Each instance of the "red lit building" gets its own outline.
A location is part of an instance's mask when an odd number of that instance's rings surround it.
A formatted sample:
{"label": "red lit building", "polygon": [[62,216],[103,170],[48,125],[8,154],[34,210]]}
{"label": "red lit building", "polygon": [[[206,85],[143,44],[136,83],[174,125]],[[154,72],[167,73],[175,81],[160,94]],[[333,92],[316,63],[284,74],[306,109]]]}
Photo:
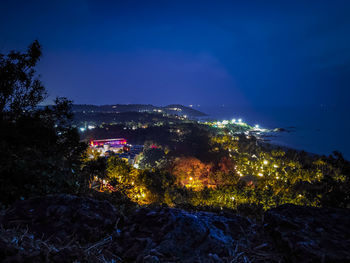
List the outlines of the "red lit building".
{"label": "red lit building", "polygon": [[117,146],[127,145],[127,141],[123,138],[118,138],[116,139],[111,139],[95,140],[91,140],[90,142],[90,146],[96,146],[94,147],[108,145],[112,147]]}

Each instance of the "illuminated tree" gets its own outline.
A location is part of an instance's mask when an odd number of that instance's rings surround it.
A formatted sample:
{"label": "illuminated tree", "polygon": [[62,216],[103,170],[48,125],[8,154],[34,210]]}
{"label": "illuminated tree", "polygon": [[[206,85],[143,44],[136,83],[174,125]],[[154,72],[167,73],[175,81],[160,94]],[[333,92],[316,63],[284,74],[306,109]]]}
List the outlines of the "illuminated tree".
{"label": "illuminated tree", "polygon": [[146,170],[140,172],[137,179],[137,183],[138,187],[142,189],[146,189],[143,197],[144,202],[151,203],[163,203],[165,199],[165,194],[166,190],[172,188],[175,181],[175,177],[171,174],[167,172],[158,170],[148,171],[150,170]]}
{"label": "illuminated tree", "polygon": [[209,174],[212,168],[212,164],[206,164],[202,162],[196,158],[192,157],[184,157],[176,159],[173,165],[172,172],[175,175],[177,184],[180,185],[196,189],[201,189],[205,185],[209,185]]}
{"label": "illuminated tree", "polygon": [[114,184],[118,184],[121,187],[125,187],[131,185],[134,180],[135,179],[130,176],[131,170],[132,172],[132,167],[125,161],[116,156],[112,156],[108,158],[107,165],[107,176],[111,182],[114,182]]}

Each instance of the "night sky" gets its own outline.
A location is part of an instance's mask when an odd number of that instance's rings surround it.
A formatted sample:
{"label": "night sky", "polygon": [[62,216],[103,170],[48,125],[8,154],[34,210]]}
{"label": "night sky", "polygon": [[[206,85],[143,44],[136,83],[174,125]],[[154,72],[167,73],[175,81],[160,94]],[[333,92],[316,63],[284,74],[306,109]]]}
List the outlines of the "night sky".
{"label": "night sky", "polygon": [[122,103],[146,103],[161,105],[172,103],[210,105],[232,105],[245,107],[294,106],[338,107],[349,109],[350,87],[350,1],[201,1],[60,1],[12,1],[2,1],[0,12],[0,52],[4,53],[11,49],[23,50],[36,38],[43,45],[43,56],[38,68],[51,99],[56,96],[65,96],[77,103],[107,104]]}

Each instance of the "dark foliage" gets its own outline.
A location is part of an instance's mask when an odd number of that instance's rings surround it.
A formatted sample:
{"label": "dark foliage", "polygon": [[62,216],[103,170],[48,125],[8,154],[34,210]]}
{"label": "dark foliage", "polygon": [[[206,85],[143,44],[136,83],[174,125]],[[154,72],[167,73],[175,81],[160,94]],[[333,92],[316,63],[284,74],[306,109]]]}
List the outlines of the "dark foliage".
{"label": "dark foliage", "polygon": [[5,113],[13,118],[21,116],[23,111],[33,110],[46,96],[46,92],[40,80],[35,76],[35,66],[39,60],[41,55],[41,47],[38,41],[34,41],[28,48],[27,53],[23,53],[12,51],[8,55],[0,54],[0,115]]}
{"label": "dark foliage", "polygon": [[87,145],[80,143],[79,135],[76,129],[71,128],[72,113],[70,111],[71,102],[64,98],[57,98],[53,107],[38,110],[37,105],[46,97],[46,92],[42,84],[35,74],[35,67],[41,55],[41,47],[36,40],[28,49],[26,53],[11,52],[7,55],[0,55],[0,88],[0,118],[2,134],[0,138],[0,179],[1,203],[8,204],[20,198],[25,198],[30,196],[64,192],[76,192],[84,183],[80,175],[80,158]]}

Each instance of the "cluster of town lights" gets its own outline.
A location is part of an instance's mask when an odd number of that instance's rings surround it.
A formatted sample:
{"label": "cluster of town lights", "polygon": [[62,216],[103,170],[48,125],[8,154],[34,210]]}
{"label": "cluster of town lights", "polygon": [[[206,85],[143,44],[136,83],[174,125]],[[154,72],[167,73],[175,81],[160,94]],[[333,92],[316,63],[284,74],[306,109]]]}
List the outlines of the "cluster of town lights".
{"label": "cluster of town lights", "polygon": [[[232,119],[231,122],[228,120],[218,121],[217,120],[216,125],[220,126],[224,125],[228,125],[229,123],[233,124],[242,125],[246,125],[241,118],[237,119]],[[263,130],[261,129],[259,124],[257,124],[253,127],[257,130]]]}
{"label": "cluster of town lights", "polygon": [[[238,123],[242,123],[242,119],[240,117],[238,120]],[[232,119],[231,123],[232,121],[232,123],[236,123],[236,119]],[[228,121],[227,120],[227,122],[228,122]]]}
{"label": "cluster of town lights", "polygon": [[87,129],[91,130],[96,128],[95,127],[94,125],[89,125],[86,127],[81,127],[78,129],[82,132],[86,131]]}

